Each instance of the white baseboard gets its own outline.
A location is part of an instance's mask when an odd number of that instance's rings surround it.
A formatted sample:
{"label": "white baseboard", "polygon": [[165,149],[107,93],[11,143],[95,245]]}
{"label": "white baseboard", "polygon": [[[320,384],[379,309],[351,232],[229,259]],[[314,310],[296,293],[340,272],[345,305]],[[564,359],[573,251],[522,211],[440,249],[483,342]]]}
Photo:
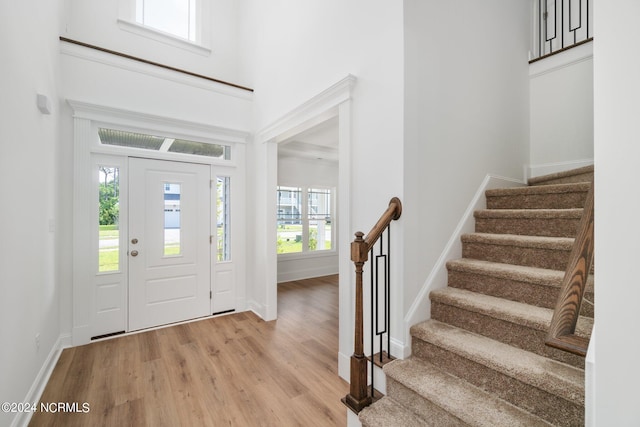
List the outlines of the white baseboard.
{"label": "white baseboard", "polygon": [[[374,388],[379,391],[384,395],[388,394],[387,393],[386,388],[386,377],[384,373],[382,368],[374,365],[373,375],[374,381]],[[369,387],[370,385],[370,376],[369,378]]]}
{"label": "white baseboard", "polygon": [[91,328],[87,325],[73,327],[71,337],[72,345],[77,346],[87,344],[91,342]]}
{"label": "white baseboard", "polygon": [[390,354],[394,357],[398,359],[404,359],[410,356],[410,341],[406,341],[404,342],[397,339],[392,336],[390,340],[391,347]]}
{"label": "white baseboard", "polygon": [[[43,392],[55,367],[63,349],[71,346],[71,334],[61,334],[56,341],[53,346],[25,397],[22,401],[35,404],[39,402]],[[26,427],[29,423],[33,413],[26,410],[27,412],[17,413],[10,427]]]}
{"label": "white baseboard", "polygon": [[[429,293],[433,290],[446,287],[448,272],[446,266],[447,261],[461,257],[462,249],[460,238],[462,234],[474,232],[475,226],[474,211],[486,208],[485,191],[491,189],[524,186],[523,182],[515,179],[496,176],[488,174],[480,185],[445,247],[404,318],[404,329],[405,333],[404,342],[411,343],[410,330],[411,326],[426,320],[430,318],[430,306]],[[411,352],[410,346],[405,346],[403,357],[409,357]]]}
{"label": "white baseboard", "polygon": [[595,324],[593,330],[589,343],[585,363],[585,427],[594,427],[596,424],[596,392],[596,383],[595,379],[596,373],[596,343]]}
{"label": "white baseboard", "polygon": [[347,355],[339,351],[338,356],[338,375],[348,383],[350,382],[350,355]]}
{"label": "white baseboard", "polygon": [[265,307],[254,300],[248,300],[247,303],[247,309],[253,312],[258,316],[263,319],[265,319],[266,315],[266,311]]}
{"label": "white baseboard", "polygon": [[[345,355],[344,353],[338,352],[338,373],[341,378],[350,383],[350,355]],[[399,359],[405,359],[404,355],[407,351],[408,345],[405,345],[400,341],[392,337],[390,340],[391,348],[391,355]],[[387,393],[377,386],[380,385],[386,390],[386,379],[381,369],[376,367],[374,374],[375,388],[384,393]],[[368,380],[370,381],[371,372],[368,372]]]}
{"label": "white baseboard", "polygon": [[236,298],[236,312],[240,312],[247,311],[247,303],[245,298],[243,297],[240,297]]}
{"label": "white baseboard", "polygon": [[527,169],[527,179],[530,178],[556,173],[562,172],[594,164],[594,159],[583,159],[579,160],[533,165],[529,165]]}
{"label": "white baseboard", "polygon": [[291,271],[282,273],[279,272],[277,280],[279,284],[280,283],[298,280],[302,280],[312,278],[325,276],[338,274],[338,265],[332,266],[327,266],[309,269]]}
{"label": "white baseboard", "polygon": [[347,427],[362,427],[362,425],[359,419],[357,414],[356,414],[348,408],[346,408],[347,414]]}

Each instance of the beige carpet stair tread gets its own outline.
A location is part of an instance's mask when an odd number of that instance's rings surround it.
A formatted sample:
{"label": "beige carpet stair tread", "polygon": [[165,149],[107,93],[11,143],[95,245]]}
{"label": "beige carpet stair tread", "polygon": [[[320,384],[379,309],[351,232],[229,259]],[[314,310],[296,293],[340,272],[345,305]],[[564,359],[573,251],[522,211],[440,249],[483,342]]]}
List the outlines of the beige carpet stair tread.
{"label": "beige carpet stair tread", "polygon": [[559,270],[554,270],[535,267],[517,265],[467,258],[461,258],[446,262],[446,266],[449,271],[460,271],[475,274],[481,276],[488,276],[514,280],[515,281],[524,281],[534,283],[543,286],[558,287],[565,273]]}
{"label": "beige carpet stair tread", "polygon": [[[447,261],[447,268],[451,270],[457,270],[484,275],[533,283],[544,286],[558,287],[564,276],[565,272],[558,270],[545,269],[536,267],[522,266],[511,264],[495,263],[495,262],[465,258]],[[593,292],[593,275],[590,275],[587,283],[587,291]]]}
{"label": "beige carpet stair tread", "polygon": [[[553,310],[495,297],[455,288],[449,287],[443,289],[432,291],[430,295],[431,300],[437,302],[481,314],[541,331],[548,331],[553,314]],[[593,326],[593,319],[580,316],[576,327],[576,334],[585,337],[590,337]]]}
{"label": "beige carpet stair tread", "polygon": [[427,342],[513,378],[521,382],[535,387],[579,405],[584,405],[584,371],[580,369],[502,343],[434,320],[429,320],[411,327],[411,333],[413,337]]}
{"label": "beige carpet stair tread", "polygon": [[575,209],[494,209],[478,210],[474,212],[474,218],[509,219],[581,219],[584,209],[573,208]]}
{"label": "beige carpet stair tread", "polygon": [[505,234],[479,233],[463,234],[460,239],[464,243],[479,243],[503,246],[508,246],[545,249],[552,250],[565,250],[570,251],[575,239],[563,237],[554,237],[532,236]]}
{"label": "beige carpet stair tread", "polygon": [[398,360],[385,366],[384,370],[386,375],[443,409],[470,426],[492,427],[497,426],[551,426],[547,422],[515,406],[484,391],[465,381],[446,373],[425,361],[414,358],[404,360]]}
{"label": "beige carpet stair tread", "polygon": [[389,397],[383,397],[374,404],[362,410],[359,415],[359,419],[364,427],[433,427],[427,422],[402,406]]}
{"label": "beige carpet stair tread", "polygon": [[548,185],[516,187],[500,189],[491,189],[486,191],[486,197],[506,196],[529,195],[552,194],[561,194],[579,192],[588,192],[590,184],[586,182],[582,182],[580,183],[558,184]]}
{"label": "beige carpet stair tread", "polygon": [[532,186],[537,185],[542,185],[547,182],[579,176],[583,175],[594,174],[594,165],[591,165],[583,167],[574,169],[566,171],[530,178],[527,183]]}

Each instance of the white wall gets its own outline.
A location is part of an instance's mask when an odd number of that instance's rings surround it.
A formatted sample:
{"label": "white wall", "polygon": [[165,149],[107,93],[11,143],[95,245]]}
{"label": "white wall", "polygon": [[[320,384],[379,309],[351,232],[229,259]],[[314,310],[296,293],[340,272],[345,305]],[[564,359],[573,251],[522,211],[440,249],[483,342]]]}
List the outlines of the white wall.
{"label": "white wall", "polygon": [[119,7],[126,0],[65,0],[67,5],[67,15],[61,36],[146,59],[237,84],[244,84],[239,79],[239,60],[237,18],[237,0],[211,0],[210,18],[211,22],[211,54],[202,54],[164,43],[147,37],[143,37],[122,29],[118,22],[120,16]]}
{"label": "white wall", "polygon": [[[35,397],[27,394],[48,357],[54,355],[60,338],[59,309],[60,279],[56,268],[59,230],[58,193],[58,170],[56,165],[59,155],[58,123],[60,112],[57,89],[58,73],[57,35],[59,31],[60,1],[33,0],[24,2],[1,2],[0,7],[0,48],[3,58],[0,86],[1,147],[0,162],[3,208],[0,214],[0,321],[0,402],[24,402]],[[51,115],[42,115],[36,105],[36,93],[45,94],[51,102]],[[0,412],[0,425],[7,426],[11,424],[15,414]],[[36,344],[35,334],[39,334],[39,348]]]}
{"label": "white wall", "polygon": [[558,55],[530,64],[530,128],[531,136],[529,176],[538,176],[582,166],[586,162],[593,162],[593,42],[569,50]]}
{"label": "white wall", "polygon": [[[523,166],[528,160],[528,93],[529,3],[524,1],[500,0],[446,2],[434,0],[405,0],[405,119],[403,220],[404,224],[404,310],[410,307],[486,174],[522,179]],[[420,309],[424,319],[429,317],[429,304],[426,300]]]}
{"label": "white wall", "polygon": [[[140,65],[131,61],[59,41],[61,51],[60,60],[62,75],[60,87],[61,98],[151,115],[177,119],[241,131],[250,130],[251,108],[251,93],[169,71],[164,71],[150,65]],[[60,256],[60,266],[66,273],[61,297],[62,309],[62,324],[64,332],[89,325],[90,305],[82,303],[86,298],[76,293],[75,298],[81,302],[74,307],[74,298],[72,283],[73,266],[71,237],[73,233],[73,132],[70,106],[65,103],[62,109],[62,150],[67,154],[59,163],[63,185],[59,189],[61,196],[61,210],[65,223],[63,227],[70,248]],[[241,170],[245,164],[241,162],[237,165]],[[174,63],[178,68],[183,65]],[[244,282],[239,277],[238,282]]]}
{"label": "white wall", "polygon": [[595,307],[595,333],[598,337],[595,352],[595,390],[591,387],[587,393],[595,393],[594,411],[587,416],[593,416],[595,426],[636,426],[640,424],[640,406],[638,400],[640,342],[637,331],[640,294],[637,277],[640,231],[637,224],[640,205],[637,189],[637,162],[640,155],[638,119],[640,115],[640,59],[637,48],[639,40],[634,21],[640,14],[640,3],[633,1],[603,1],[595,3],[596,30],[594,51],[595,183],[595,247],[597,262],[595,278],[597,300]]}
{"label": "white wall", "polygon": [[[311,188],[315,186],[331,188],[336,192],[338,185],[338,163],[332,162],[292,157],[278,158],[278,185]],[[287,281],[296,280],[333,274],[337,274],[339,261],[337,234],[333,244],[336,251],[314,253],[278,255],[278,283]],[[333,201],[338,201],[336,196]],[[335,204],[333,208],[337,210]]]}
{"label": "white wall", "polygon": [[[240,51],[247,52],[244,62],[251,76],[246,78],[255,90],[255,129],[260,130],[348,75],[353,74],[357,79],[352,101],[350,138],[351,176],[346,178],[351,184],[351,218],[341,218],[341,223],[352,233],[358,230],[368,231],[386,208],[392,196],[402,197],[403,90],[403,64],[402,1],[328,0],[313,0],[302,2],[291,0],[264,1],[248,0],[240,15],[246,20],[245,39]],[[266,229],[262,218],[258,218],[253,233],[257,247],[253,264],[256,268],[254,293],[258,304],[266,304],[268,295],[264,294],[267,278],[275,280],[272,268],[266,261],[266,254],[275,250],[270,229]],[[341,315],[340,352],[348,356],[352,353],[353,323],[350,280],[351,270],[341,271]],[[254,147],[255,173],[254,180],[256,191],[252,200],[268,209],[275,204],[274,182],[264,182],[268,173],[264,165],[269,149],[266,144]],[[402,283],[400,268],[395,268],[394,283]]]}

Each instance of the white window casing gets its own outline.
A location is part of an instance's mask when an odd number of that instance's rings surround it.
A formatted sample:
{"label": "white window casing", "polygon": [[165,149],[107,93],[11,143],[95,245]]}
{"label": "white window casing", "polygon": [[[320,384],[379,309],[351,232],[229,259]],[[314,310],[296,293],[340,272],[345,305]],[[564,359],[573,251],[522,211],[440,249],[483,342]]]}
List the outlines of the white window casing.
{"label": "white window casing", "polygon": [[166,44],[186,50],[200,55],[207,56],[211,54],[211,0],[190,0],[195,10],[189,17],[190,36],[186,38],[180,36],[142,23],[137,18],[139,7],[145,0],[119,0],[118,25],[122,30]]}

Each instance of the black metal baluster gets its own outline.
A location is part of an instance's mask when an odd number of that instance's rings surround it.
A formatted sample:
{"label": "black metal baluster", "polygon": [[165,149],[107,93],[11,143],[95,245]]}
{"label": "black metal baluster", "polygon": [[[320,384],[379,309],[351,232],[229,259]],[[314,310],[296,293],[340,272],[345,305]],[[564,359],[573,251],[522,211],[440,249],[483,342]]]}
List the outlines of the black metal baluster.
{"label": "black metal baluster", "polygon": [[[534,58],[530,60],[530,64],[536,60],[565,50],[574,46],[582,44],[592,39],[591,29],[589,18],[591,14],[589,0],[569,0],[567,5],[565,0],[561,0],[558,8],[558,0],[553,0],[553,4],[550,4],[551,0],[538,0],[537,6],[538,20],[537,25],[533,22],[533,27],[537,28],[538,34],[533,33],[531,37],[537,37],[537,45],[533,43],[533,50],[537,47],[538,51],[533,53]],[[577,18],[572,15],[577,11]],[[560,44],[554,45],[555,39]],[[558,37],[558,30],[562,34]],[[583,26],[583,20],[587,21]]]}
{"label": "black metal baluster", "polygon": [[[384,234],[380,234],[380,239],[379,254],[376,258],[376,272],[377,280],[376,287],[379,292],[379,278],[380,276],[378,268],[379,268],[379,259],[382,258],[385,262],[385,272],[386,270],[386,257],[383,252],[384,244]],[[379,358],[381,365],[383,362],[383,356],[382,358],[383,350],[383,336],[386,331],[385,330],[381,331],[378,329],[379,325],[379,314],[377,317],[376,329],[376,333],[378,337],[379,345]],[[376,310],[378,313],[380,307],[378,299],[376,302]],[[386,297],[386,287],[384,296]],[[385,328],[386,330],[386,323]],[[385,315],[386,318],[386,312]]]}
{"label": "black metal baluster", "polygon": [[542,56],[543,55],[542,44],[542,25],[543,21],[542,8],[542,1],[544,0],[539,0],[538,3],[538,13],[539,11],[538,18],[538,28],[539,32],[538,37],[538,57]]}
{"label": "black metal baluster", "polygon": [[[374,321],[374,319],[377,324],[377,309],[374,316],[374,305],[377,301],[377,285],[374,291],[374,283],[378,281],[376,277],[374,281],[374,276],[376,273],[376,271],[372,266],[370,275],[371,277],[371,311],[370,315],[371,319],[370,334],[371,339],[370,342],[371,379],[370,394],[372,399],[374,396],[374,371],[375,367],[374,362]],[[373,262],[374,258],[374,248],[372,247],[370,251],[370,258]]]}
{"label": "black metal baluster", "polygon": [[390,324],[390,291],[391,261],[390,256],[391,252],[390,245],[391,238],[390,234],[390,230],[391,226],[389,225],[387,228],[387,240],[386,277],[386,311],[385,328],[387,332],[387,354],[389,359],[391,357],[390,350],[390,333],[391,329]]}
{"label": "black metal baluster", "polygon": [[586,34],[587,40],[590,36],[589,31],[589,0],[586,0]]}
{"label": "black metal baluster", "polygon": [[[565,16],[564,10],[565,12],[564,4],[564,0],[562,0],[561,5],[561,18],[560,22],[561,38],[561,44],[560,49],[564,48],[564,14]],[[570,24],[571,14],[571,6],[572,0],[569,0],[569,22]]]}

